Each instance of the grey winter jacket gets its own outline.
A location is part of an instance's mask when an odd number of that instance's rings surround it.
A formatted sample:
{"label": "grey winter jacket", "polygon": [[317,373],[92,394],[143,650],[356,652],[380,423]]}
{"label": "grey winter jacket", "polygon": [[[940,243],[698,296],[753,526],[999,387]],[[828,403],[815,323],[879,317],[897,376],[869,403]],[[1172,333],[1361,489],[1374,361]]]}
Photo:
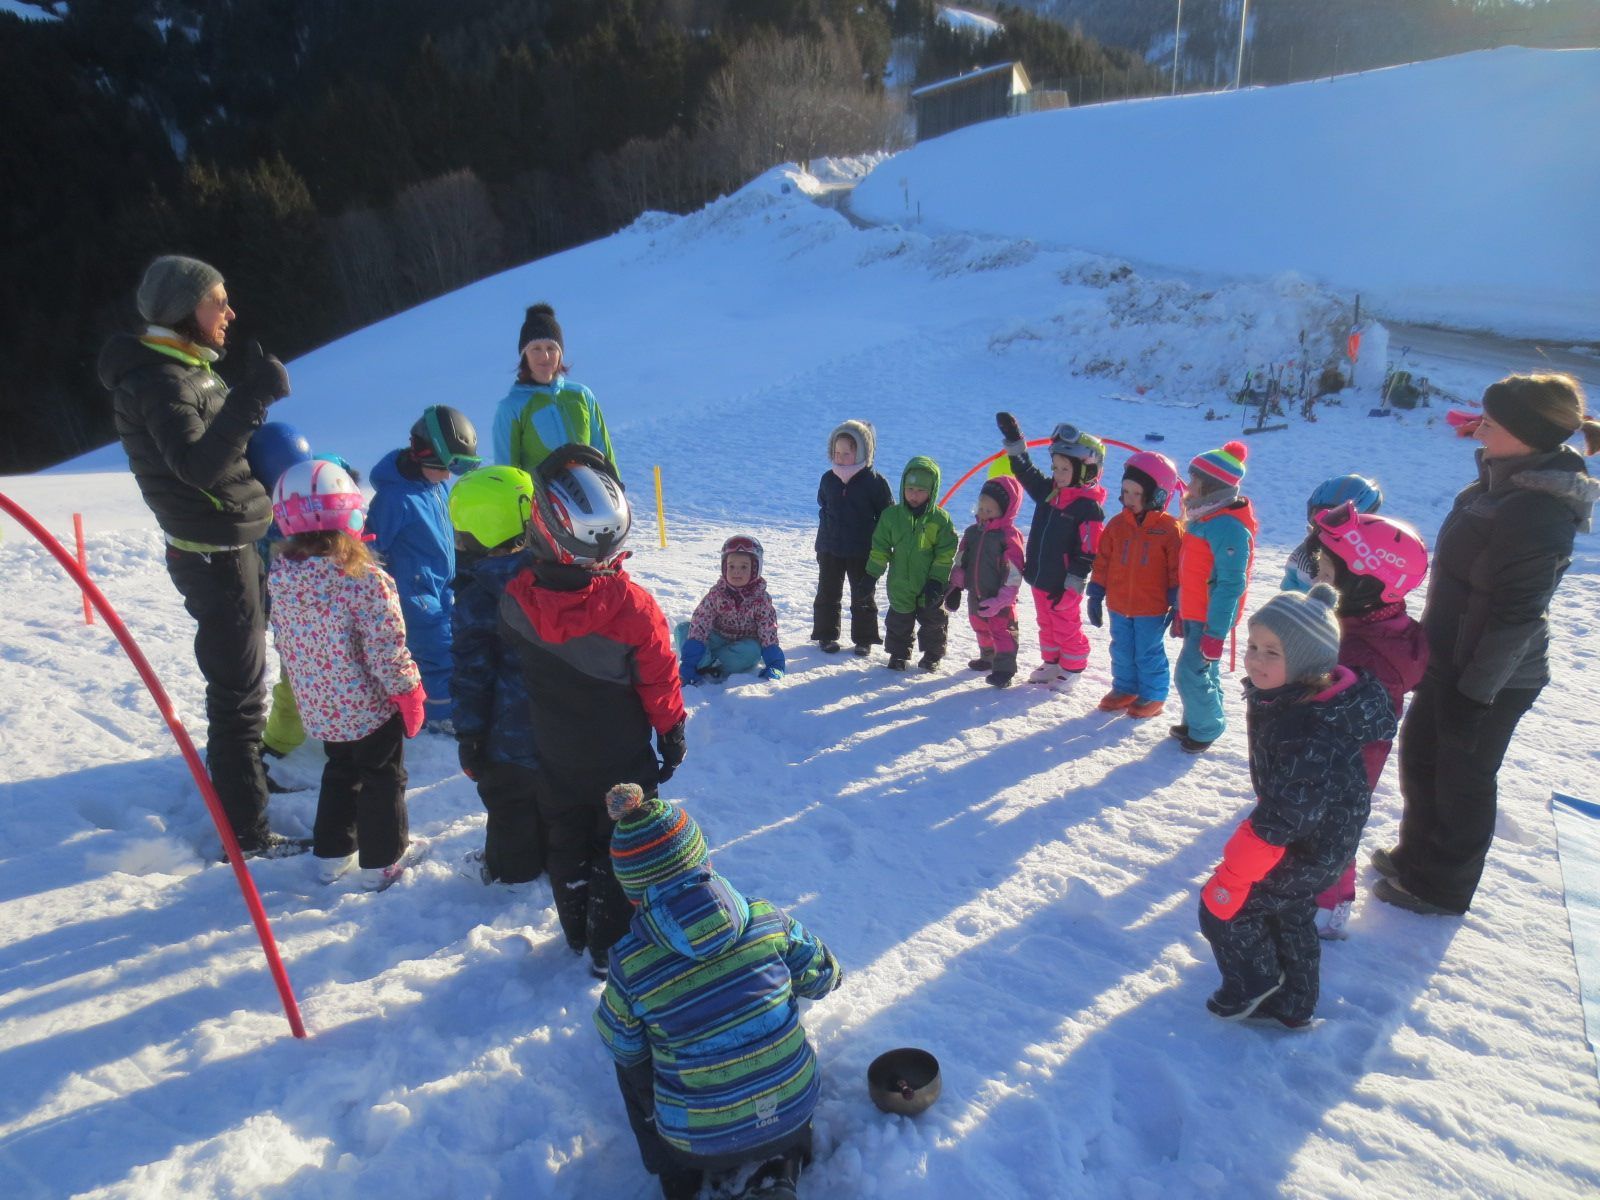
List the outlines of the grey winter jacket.
{"label": "grey winter jacket", "polygon": [[173,357],[149,346],[136,335],[120,334],[109,339],[99,354],[98,373],[101,383],[113,392],[114,423],[141,492],[162,530],[176,538],[221,546],[242,546],[264,536],[272,518],[270,497],[251,473],[243,453],[250,437],[263,420],[266,408],[259,397],[228,390],[225,382],[198,359]]}
{"label": "grey winter jacket", "polygon": [[1539,688],[1549,681],[1547,611],[1551,597],[1570,563],[1575,533],[1589,530],[1593,506],[1600,497],[1600,482],[1588,476],[1582,457],[1566,446],[1514,459],[1487,460],[1478,452],[1479,479],[1462,491],[1439,530],[1431,566],[1429,592],[1422,620],[1430,645],[1430,667],[1470,699],[1487,705],[1503,688]]}

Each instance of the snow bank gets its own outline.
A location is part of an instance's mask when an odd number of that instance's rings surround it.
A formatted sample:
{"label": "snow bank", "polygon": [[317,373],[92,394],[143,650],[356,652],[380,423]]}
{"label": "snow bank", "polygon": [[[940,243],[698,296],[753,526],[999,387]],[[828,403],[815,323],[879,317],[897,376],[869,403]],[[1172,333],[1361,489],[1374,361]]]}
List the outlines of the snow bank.
{"label": "snow bank", "polygon": [[1270,275],[1291,269],[1339,290],[1361,293],[1368,308],[1396,318],[1543,336],[1595,337],[1600,311],[1600,247],[1594,201],[1600,186],[1600,50],[1545,51],[1509,48],[1285,87],[1114,103],[985,123],[927,142],[885,161],[855,192],[854,209],[871,221],[910,223],[919,206],[924,228],[1026,237],[1209,274]]}

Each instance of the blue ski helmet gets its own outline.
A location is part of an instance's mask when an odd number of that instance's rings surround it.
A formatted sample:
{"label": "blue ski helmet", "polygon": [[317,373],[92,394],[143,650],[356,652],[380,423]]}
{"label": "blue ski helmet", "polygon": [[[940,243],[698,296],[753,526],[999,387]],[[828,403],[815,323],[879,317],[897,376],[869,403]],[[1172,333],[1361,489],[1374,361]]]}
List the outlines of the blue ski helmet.
{"label": "blue ski helmet", "polygon": [[1347,502],[1353,503],[1357,514],[1374,514],[1380,509],[1383,498],[1382,488],[1377,481],[1363,476],[1351,474],[1327,479],[1313,490],[1307,505],[1308,519],[1314,518],[1317,513],[1338,507]]}
{"label": "blue ski helmet", "polygon": [[282,475],[290,466],[310,460],[312,456],[309,441],[295,426],[282,422],[268,422],[260,427],[247,442],[245,457],[253,475],[270,494]]}

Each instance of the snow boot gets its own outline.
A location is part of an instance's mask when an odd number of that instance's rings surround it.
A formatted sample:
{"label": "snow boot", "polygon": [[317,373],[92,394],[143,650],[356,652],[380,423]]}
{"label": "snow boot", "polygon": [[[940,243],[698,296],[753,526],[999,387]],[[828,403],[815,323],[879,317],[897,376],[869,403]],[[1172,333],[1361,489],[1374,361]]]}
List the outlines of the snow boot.
{"label": "snow boot", "polygon": [[1134,695],[1119,692],[1112,690],[1098,701],[1097,710],[1105,712],[1114,712],[1127,709],[1134,705],[1136,699]]}
{"label": "snow boot", "polygon": [[855,655],[862,658],[869,657],[872,653],[872,646],[867,644],[857,644],[852,648]]}
{"label": "snow boot", "polygon": [[330,858],[316,858],[316,877],[318,882],[324,885],[329,885],[335,882],[356,864],[357,856],[353,853],[346,856]]}
{"label": "snow boot", "polygon": [[1381,848],[1373,851],[1370,860],[1373,867],[1384,879],[1397,880],[1400,873],[1398,864],[1395,860],[1395,851]]}
{"label": "snow boot", "polygon": [[1315,914],[1315,922],[1319,938],[1326,940],[1346,940],[1349,936],[1346,927],[1352,907],[1351,901],[1342,901],[1329,909],[1318,908]]}
{"label": "snow boot", "polygon": [[969,670],[984,672],[990,672],[993,668],[993,662],[989,659],[985,658],[981,656],[968,661],[967,665]]}
{"label": "snow boot", "polygon": [[1052,692],[1064,695],[1073,691],[1081,680],[1083,671],[1076,672],[1061,670],[1056,678],[1049,685]]}
{"label": "snow boot", "polygon": [[834,654],[839,652],[842,648],[840,643],[836,640],[823,640],[819,644],[822,651],[828,654]]}
{"label": "snow boot", "polygon": [[919,667],[923,670],[929,672],[934,672],[938,670],[942,661],[941,657],[928,653],[924,653],[919,660]]}
{"label": "snow boot", "polygon": [[1189,733],[1189,726],[1185,723],[1174,725],[1169,727],[1169,736],[1181,740],[1187,740]]}
{"label": "snow boot", "polygon": [[1384,878],[1379,880],[1373,889],[1373,895],[1388,904],[1425,916],[1463,916],[1465,911],[1446,907],[1420,897],[1406,889],[1396,880]]}
{"label": "snow boot", "polygon": [[898,671],[905,671],[909,664],[908,658],[904,656],[895,655],[890,657],[887,665],[889,670]]}
{"label": "snow boot", "polygon": [[376,893],[386,890],[399,880],[406,872],[409,866],[419,859],[422,855],[425,843],[413,839],[395,862],[382,868],[364,868],[359,871],[359,880],[363,890]]}
{"label": "snow boot", "polygon": [[1027,682],[1038,684],[1052,684],[1062,673],[1057,663],[1047,662],[1040,665],[1033,670],[1027,678]]}
{"label": "snow boot", "polygon": [[[265,860],[287,858],[307,853],[312,849],[313,841],[309,838],[292,838],[270,831],[259,844],[240,843],[241,857],[246,860]],[[228,862],[225,851],[218,854],[218,862]]]}
{"label": "snow boot", "polygon": [[1197,755],[1206,751],[1213,743],[1209,741],[1202,741],[1190,738],[1186,734],[1178,738],[1180,746],[1183,751],[1192,755]]}
{"label": "snow boot", "polygon": [[1231,997],[1225,994],[1225,989],[1220,989],[1207,999],[1206,1007],[1209,1012],[1224,1020],[1235,1021],[1247,1018],[1267,999],[1282,988],[1285,978],[1281,971],[1277,981],[1260,993],[1252,997]]}
{"label": "snow boot", "polygon": [[1009,687],[1015,676],[1017,667],[1015,651],[996,653],[993,659],[993,670],[985,677],[985,682],[992,686],[1000,688]]}
{"label": "snow boot", "polygon": [[1148,719],[1159,715],[1164,709],[1164,701],[1157,700],[1139,701],[1129,706],[1126,710],[1126,714],[1129,718],[1139,720]]}

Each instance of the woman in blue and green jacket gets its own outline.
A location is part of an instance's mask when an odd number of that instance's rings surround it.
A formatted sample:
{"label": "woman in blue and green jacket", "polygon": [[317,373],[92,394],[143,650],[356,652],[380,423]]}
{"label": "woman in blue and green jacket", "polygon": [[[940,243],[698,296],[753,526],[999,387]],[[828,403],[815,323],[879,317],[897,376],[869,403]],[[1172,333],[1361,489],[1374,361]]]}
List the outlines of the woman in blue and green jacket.
{"label": "woman in blue and green jacket", "polygon": [[493,424],[494,463],[513,466],[532,474],[554,449],[571,444],[588,444],[617,466],[601,408],[588,388],[564,376],[564,336],[551,306],[542,302],[528,307],[518,338],[519,367],[516,381],[497,407]]}
{"label": "woman in blue and green jacket", "polygon": [[791,1185],[809,1156],[812,1114],[820,1092],[816,1060],[799,1020],[797,996],[818,1000],[838,986],[843,973],[827,946],[767,900],[747,898],[711,869],[700,828],[684,810],[643,793],[636,784],[621,784],[607,795],[608,810],[616,822],[610,851],[617,880],[637,909],[628,934],[610,949],[608,982],[594,1020],[616,1063],[619,1083],[646,1170],[659,1177],[664,1196],[694,1196],[705,1179],[756,1161]]}

